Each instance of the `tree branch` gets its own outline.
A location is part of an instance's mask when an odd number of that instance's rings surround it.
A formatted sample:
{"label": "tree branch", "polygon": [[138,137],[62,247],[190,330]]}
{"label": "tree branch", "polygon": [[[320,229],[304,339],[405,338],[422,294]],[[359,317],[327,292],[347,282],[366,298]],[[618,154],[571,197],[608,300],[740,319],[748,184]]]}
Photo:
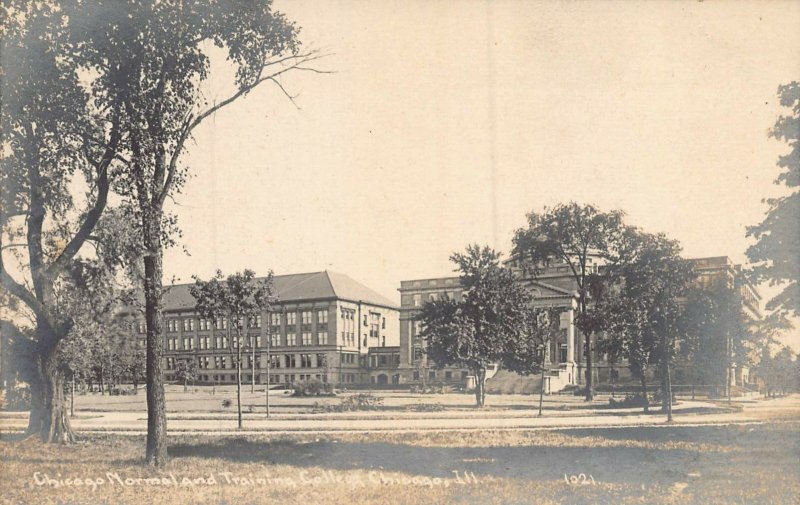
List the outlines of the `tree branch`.
{"label": "tree branch", "polygon": [[75,256],[91,233],[99,220],[106,206],[109,188],[108,168],[116,156],[116,152],[120,139],[119,114],[115,114],[114,122],[111,130],[110,141],[100,161],[96,166],[97,172],[97,182],[98,194],[95,203],[86,215],[81,226],[55,261],[47,268],[46,273],[50,278],[55,278]]}

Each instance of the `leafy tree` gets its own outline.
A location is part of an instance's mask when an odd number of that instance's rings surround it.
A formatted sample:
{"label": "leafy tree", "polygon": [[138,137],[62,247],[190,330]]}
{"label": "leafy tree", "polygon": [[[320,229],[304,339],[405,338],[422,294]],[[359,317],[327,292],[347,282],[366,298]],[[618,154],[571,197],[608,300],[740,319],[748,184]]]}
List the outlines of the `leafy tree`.
{"label": "leafy tree", "polygon": [[531,307],[525,313],[524,329],[516,337],[507,341],[508,346],[504,352],[503,366],[509,370],[525,375],[540,373],[540,394],[538,415],[542,416],[542,406],[544,391],[544,382],[545,373],[548,367],[548,354],[551,343],[555,341],[560,330],[560,316],[564,309],[556,308],[537,308]]}
{"label": "leafy tree", "polygon": [[[232,351],[236,353],[238,429],[243,428],[241,402],[241,378],[243,338],[247,331],[252,320],[266,311],[270,310],[276,299],[273,295],[273,276],[271,270],[265,279],[256,279],[254,271],[248,269],[229,275],[225,278],[219,269],[211,280],[203,281],[195,276],[195,284],[189,289],[196,302],[196,309],[201,317],[218,320],[224,318],[228,320],[228,340]],[[231,335],[232,328],[236,334]]]}
{"label": "leafy tree", "polygon": [[[0,123],[3,139],[0,181],[0,283],[5,291],[33,314],[33,340],[31,348],[31,411],[27,432],[38,435],[46,442],[70,442],[74,437],[69,425],[64,390],[64,369],[59,365],[58,344],[69,334],[74,323],[72,314],[62,309],[58,299],[58,284],[74,274],[76,256],[91,235],[107,203],[110,186],[110,174],[122,140],[120,106],[113,100],[98,109],[81,80],[80,66],[71,55],[85,33],[82,24],[86,17],[71,17],[56,3],[7,0],[0,7],[0,33],[2,60]],[[86,187],[86,194],[79,198],[70,191],[70,187]],[[13,255],[13,265],[7,265],[5,259]]]}
{"label": "leafy tree", "polygon": [[464,253],[455,253],[450,258],[457,266],[464,295],[462,300],[438,300],[426,302],[417,318],[422,324],[421,337],[427,341],[426,353],[440,366],[453,365],[469,368],[476,378],[476,403],[479,408],[485,406],[485,386],[487,365],[502,361],[504,352],[523,330],[530,295],[516,280],[511,270],[502,266],[499,260],[500,254],[484,246],[470,245]]}
{"label": "leafy tree", "polygon": [[647,373],[650,366],[657,364],[662,393],[662,408],[671,420],[671,400],[672,396],[671,371],[678,344],[683,338],[681,322],[681,304],[696,277],[692,264],[680,256],[681,248],[678,242],[670,239],[662,234],[649,234],[639,232],[630,243],[636,251],[635,260],[622,267],[620,279],[602,312],[607,338],[604,344],[612,353],[627,357],[632,375],[640,379],[645,413],[648,411]]}
{"label": "leafy tree", "polygon": [[797,220],[800,214],[800,134],[800,84],[796,81],[778,87],[781,105],[790,109],[790,115],[779,117],[770,133],[772,137],[789,143],[790,152],[780,157],[777,163],[781,170],[774,184],[783,185],[788,191],[787,195],[766,199],[769,208],[763,221],[759,224],[748,228],[747,235],[755,238],[757,242],[748,248],[747,256],[754,265],[751,271],[757,281],[769,280],[770,285],[783,285],[783,290],[766,304],[767,310],[780,310],[796,317],[800,316],[800,269],[797,262],[800,257],[800,227]]}
{"label": "leafy tree", "polygon": [[592,205],[582,205],[573,202],[546,209],[540,213],[532,212],[527,215],[528,227],[517,230],[513,242],[513,254],[526,270],[537,276],[545,267],[554,262],[564,262],[577,286],[578,312],[574,322],[585,338],[586,382],[586,400],[593,400],[593,337],[602,322],[595,315],[600,313],[599,308],[606,290],[618,279],[620,267],[632,261],[631,238],[636,230],[624,224],[622,211],[603,212]]}
{"label": "leafy tree", "polygon": [[744,304],[738,284],[730,285],[723,279],[710,286],[704,287],[695,287],[689,290],[685,307],[680,318],[680,323],[685,339],[681,352],[688,366],[688,371],[693,379],[722,386],[726,395],[730,394],[730,374],[734,363],[738,366],[750,366],[757,362],[759,348],[769,344],[778,328],[772,327],[779,319],[785,321],[778,313],[764,321],[753,321],[745,313],[743,309]]}
{"label": "leafy tree", "polygon": [[[185,1],[145,2],[121,2],[105,0],[85,0],[63,3],[62,10],[68,18],[86,22],[86,41],[74,49],[86,76],[94,76],[92,87],[99,108],[104,109],[120,104],[126,141],[125,162],[115,174],[114,189],[122,198],[130,218],[138,227],[144,277],[145,320],[147,331],[147,383],[148,427],[146,461],[159,467],[166,462],[166,418],[164,400],[161,341],[163,334],[161,308],[163,247],[172,245],[177,229],[175,216],[165,212],[165,201],[179,193],[188,174],[188,168],[181,163],[181,157],[196,127],[219,110],[245,96],[263,82],[273,83],[292,100],[280,80],[282,75],[293,70],[319,71],[306,65],[320,57],[315,51],[300,51],[297,27],[272,8],[272,0],[256,0],[244,2],[189,2]],[[236,91],[220,101],[209,104],[203,97],[202,85],[210,75],[210,50],[212,45],[223,50],[236,69]]]}
{"label": "leafy tree", "polygon": [[184,391],[187,391],[187,382],[194,382],[197,378],[197,363],[191,359],[182,359],[177,361],[176,376],[179,381],[183,382]]}

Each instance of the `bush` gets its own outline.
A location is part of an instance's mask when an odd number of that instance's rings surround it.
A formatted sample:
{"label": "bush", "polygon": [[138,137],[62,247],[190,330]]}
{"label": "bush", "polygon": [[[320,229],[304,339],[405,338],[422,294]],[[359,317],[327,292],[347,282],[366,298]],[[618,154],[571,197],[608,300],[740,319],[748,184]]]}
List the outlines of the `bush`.
{"label": "bush", "polygon": [[292,396],[298,397],[303,396],[309,396],[332,395],[334,394],[332,385],[328,383],[323,383],[317,379],[313,379],[308,381],[295,383],[292,385],[293,389]]}
{"label": "bush", "polygon": [[375,396],[370,393],[359,393],[341,399],[339,405],[329,405],[323,406],[318,403],[314,403],[314,411],[319,412],[349,412],[354,411],[377,410],[381,408],[383,404],[383,398]]}
{"label": "bush", "polygon": [[6,390],[5,407],[8,410],[29,410],[31,405],[31,396],[30,389],[27,383],[18,383]]}
{"label": "bush", "polygon": [[407,409],[417,412],[439,412],[444,410],[444,407],[441,403],[438,402],[434,403],[418,403],[413,405],[409,405]]}
{"label": "bush", "polygon": [[110,390],[110,395],[125,396],[138,394],[137,393],[133,388],[127,388],[115,387]]}
{"label": "bush", "polygon": [[645,406],[645,401],[643,396],[638,394],[627,394],[624,399],[620,400],[616,400],[613,398],[609,398],[609,406],[616,408],[636,408]]}

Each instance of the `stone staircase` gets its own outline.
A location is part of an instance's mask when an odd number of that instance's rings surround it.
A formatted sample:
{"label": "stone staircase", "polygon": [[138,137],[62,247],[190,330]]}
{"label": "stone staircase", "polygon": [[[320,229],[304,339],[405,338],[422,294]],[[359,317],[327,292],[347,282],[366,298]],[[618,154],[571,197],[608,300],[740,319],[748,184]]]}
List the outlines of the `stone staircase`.
{"label": "stone staircase", "polygon": [[[487,393],[494,394],[538,394],[541,387],[541,375],[537,374],[526,376],[505,370],[498,370],[492,377],[487,380]],[[566,369],[553,369],[545,373],[545,393],[548,394],[557,392],[565,388],[569,383],[570,378],[569,373]]]}

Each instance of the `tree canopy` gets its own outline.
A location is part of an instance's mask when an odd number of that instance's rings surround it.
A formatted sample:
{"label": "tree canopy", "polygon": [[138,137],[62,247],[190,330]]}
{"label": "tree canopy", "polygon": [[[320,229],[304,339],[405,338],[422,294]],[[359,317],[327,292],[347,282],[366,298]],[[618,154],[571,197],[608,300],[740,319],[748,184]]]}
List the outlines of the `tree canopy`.
{"label": "tree canopy", "polygon": [[757,242],[748,248],[747,256],[753,264],[752,273],[757,281],[767,281],[772,285],[782,285],[782,290],[765,305],[768,310],[779,310],[800,318],[800,234],[800,148],[800,83],[795,81],[777,88],[781,105],[789,109],[789,115],[779,117],[769,134],[774,138],[786,142],[790,149],[788,153],[780,157],[777,164],[780,170],[774,184],[785,186],[789,194],[766,199],[768,207],[764,221],[748,228],[747,235],[755,238]]}
{"label": "tree canopy", "polygon": [[500,264],[500,254],[485,246],[469,245],[464,253],[455,253],[450,258],[457,266],[463,294],[462,300],[438,300],[426,302],[417,318],[422,324],[421,336],[427,341],[426,353],[440,366],[453,365],[469,368],[476,378],[476,405],[481,408],[485,403],[485,380],[487,366],[502,362],[504,351],[510,347],[509,341],[513,340],[522,332],[530,295],[517,281],[512,271]]}

